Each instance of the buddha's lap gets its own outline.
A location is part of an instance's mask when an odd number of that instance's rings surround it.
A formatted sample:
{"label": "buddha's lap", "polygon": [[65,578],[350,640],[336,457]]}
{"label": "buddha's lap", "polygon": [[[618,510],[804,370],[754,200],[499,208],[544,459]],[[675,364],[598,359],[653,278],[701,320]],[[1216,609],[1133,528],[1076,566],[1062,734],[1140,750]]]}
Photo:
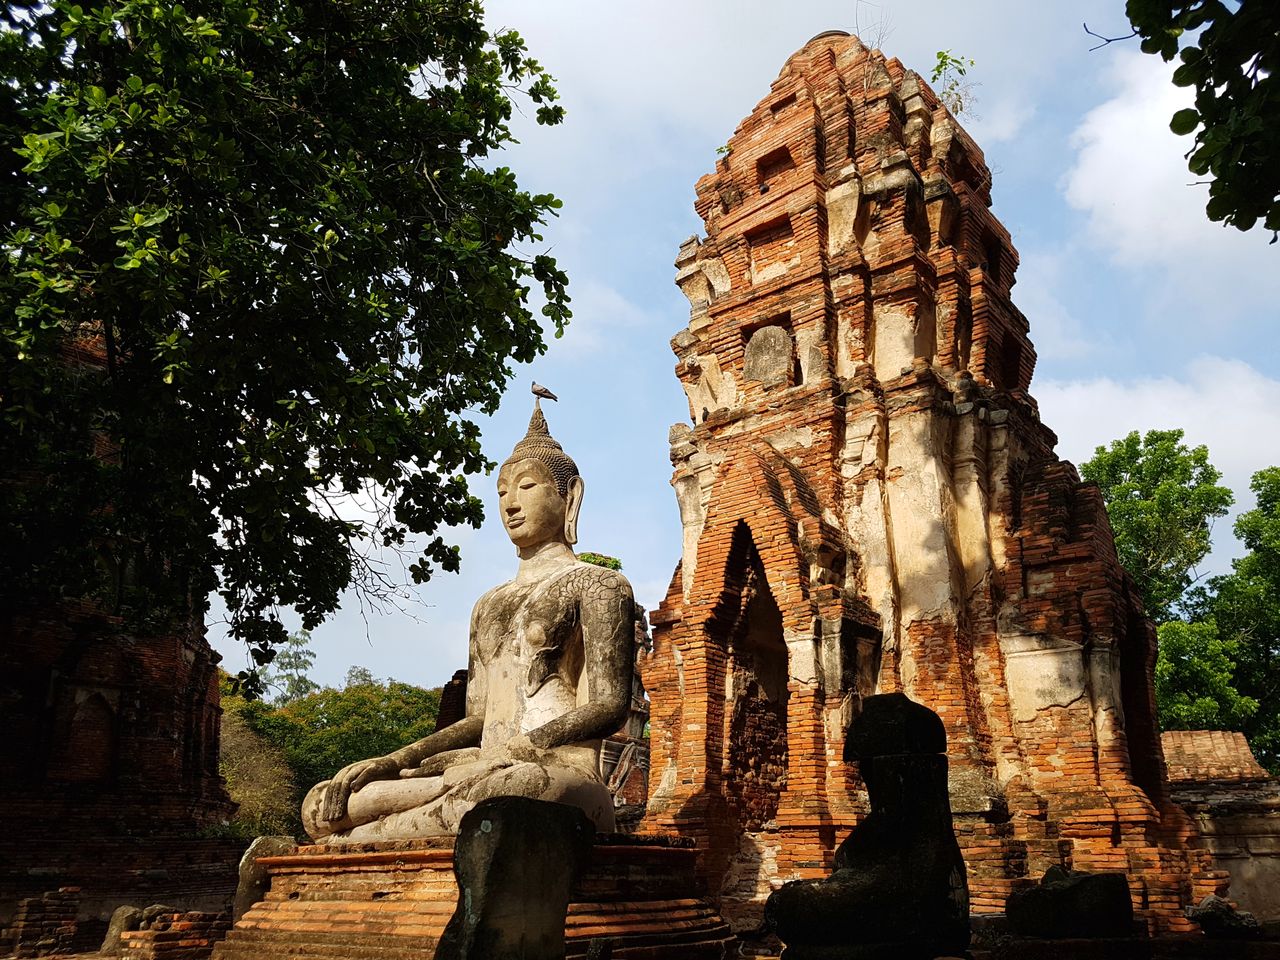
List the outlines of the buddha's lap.
{"label": "buddha's lap", "polygon": [[609,796],[607,788],[599,779],[573,764],[543,764],[521,761],[496,763],[482,760],[450,768],[438,776],[371,782],[350,796],[349,811],[353,820],[364,821],[443,802],[447,799],[472,803],[495,796],[521,796],[573,804],[594,806]]}

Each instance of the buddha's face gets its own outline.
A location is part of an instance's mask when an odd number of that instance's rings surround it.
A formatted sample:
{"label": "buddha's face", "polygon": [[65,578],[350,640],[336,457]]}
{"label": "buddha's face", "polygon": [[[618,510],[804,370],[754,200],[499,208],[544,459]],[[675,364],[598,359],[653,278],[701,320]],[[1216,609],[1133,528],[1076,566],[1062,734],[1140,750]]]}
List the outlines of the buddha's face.
{"label": "buddha's face", "polygon": [[504,526],[511,541],[519,548],[530,548],[565,537],[566,499],[562,497],[548,468],[538,460],[526,459],[505,465],[499,472],[498,483],[499,506]]}

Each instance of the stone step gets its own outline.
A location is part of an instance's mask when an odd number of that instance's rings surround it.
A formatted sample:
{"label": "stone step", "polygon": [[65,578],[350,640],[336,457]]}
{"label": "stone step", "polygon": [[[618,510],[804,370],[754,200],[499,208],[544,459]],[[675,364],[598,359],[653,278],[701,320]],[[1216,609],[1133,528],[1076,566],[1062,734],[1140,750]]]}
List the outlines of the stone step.
{"label": "stone step", "polygon": [[305,958],[309,960],[387,960],[409,956],[431,957],[438,942],[438,937],[421,937],[345,932],[299,934],[294,932],[236,930],[214,950],[214,960],[239,960],[243,958]]}
{"label": "stone step", "polygon": [[[453,912],[453,904],[353,904],[346,910],[328,909],[333,905],[311,901],[258,904],[237,925],[237,930],[278,932],[291,935],[316,934],[414,936],[439,937]],[[665,935],[687,931],[704,931],[719,924],[716,914],[707,906],[696,901],[573,905],[568,916],[568,935],[574,939],[620,935],[639,936],[657,933]]]}
{"label": "stone step", "polygon": [[[283,934],[277,931],[254,931],[237,928],[215,951],[214,960],[260,960],[263,956],[286,957],[290,960],[396,960],[420,952],[426,957],[436,948],[438,938],[363,934],[336,931],[326,934],[318,932]],[[733,934],[721,923],[718,928],[677,931],[669,930],[649,936],[604,934],[603,939],[613,940],[615,960],[653,960],[670,957],[673,948],[680,949],[682,960],[720,960]],[[585,958],[593,936],[568,941],[566,960]]]}

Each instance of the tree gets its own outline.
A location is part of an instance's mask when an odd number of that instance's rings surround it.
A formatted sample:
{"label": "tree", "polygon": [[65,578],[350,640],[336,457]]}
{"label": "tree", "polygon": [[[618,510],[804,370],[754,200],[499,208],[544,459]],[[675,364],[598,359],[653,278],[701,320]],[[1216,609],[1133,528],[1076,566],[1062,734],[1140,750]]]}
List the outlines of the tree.
{"label": "tree", "polygon": [[315,653],[309,648],[310,631],[303,630],[289,636],[277,649],[269,671],[264,678],[264,687],[277,691],[274,700],[275,706],[284,706],[320,689],[320,685],[310,678],[309,673],[315,662]]}
{"label": "tree", "polygon": [[1232,573],[1210,579],[1205,590],[1198,591],[1194,606],[1197,613],[1216,622],[1223,636],[1234,642],[1238,664],[1235,682],[1241,693],[1256,700],[1259,708],[1236,728],[1245,732],[1259,761],[1280,774],[1280,467],[1272,466],[1253,475],[1250,485],[1257,498],[1257,508],[1240,514],[1234,526],[1235,535],[1242,541],[1248,553],[1233,562]]}
{"label": "tree", "polygon": [[247,837],[277,834],[297,835],[301,833],[298,790],[295,775],[281,749],[250,728],[243,714],[244,701],[236,695],[224,695],[220,735],[221,742],[219,770],[226,782],[228,793],[238,806],[230,825],[235,834]]}
{"label": "tree", "polygon": [[1224,515],[1234,500],[1231,490],[1217,484],[1222,474],[1209,463],[1207,449],[1203,445],[1188,449],[1182,442],[1182,430],[1150,431],[1142,436],[1136,431],[1106,447],[1097,446],[1094,456],[1080,466],[1082,477],[1099,485],[1113,529],[1120,561],[1136,581],[1148,615],[1158,623],[1172,619],[1172,612],[1196,578],[1195,567],[1209,553],[1213,520]]}
{"label": "tree", "polygon": [[352,665],[348,670],[345,678],[344,687],[349,687],[362,685],[375,684],[378,682],[376,678],[369,669],[358,665]]}
{"label": "tree", "polygon": [[1187,154],[1189,171],[1199,178],[1209,177],[1208,217],[1248,231],[1261,219],[1275,241],[1280,227],[1280,129],[1274,120],[1280,113],[1280,6],[1271,0],[1128,0],[1125,11],[1144,52],[1161,56],[1167,62],[1177,57],[1181,62],[1172,79],[1176,85],[1195,89],[1195,106],[1176,111],[1169,126],[1178,135],[1196,134],[1194,144]]}
{"label": "tree", "polygon": [[276,709],[259,702],[247,705],[245,716],[250,727],[282,750],[302,792],[328,777],[351,762],[391,752],[434,731],[441,690],[423,688],[394,680],[365,682],[364,671],[342,689],[324,688]]}
{"label": "tree", "polygon": [[1259,704],[1254,698],[1241,695],[1233,683],[1239,644],[1235,640],[1221,637],[1215,621],[1191,623],[1172,621],[1158,627],[1159,643],[1155,677],[1158,718],[1162,729],[1217,729],[1238,730],[1257,712]]}
{"label": "tree", "polygon": [[[231,631],[265,664],[287,634],[276,610],[292,606],[308,631],[323,621],[352,583],[376,593],[392,588],[360,550],[369,543],[396,548],[418,533],[424,544],[410,570],[416,582],[460,562],[440,529],[481,522],[482,508],[465,479],[488,467],[470,412],[493,412],[517,362],[545,351],[544,332],[527,304],[532,283],[541,287],[545,317],[559,335],[568,316],[565,276],[548,256],[522,253],[559,201],[521,191],[512,172],[488,158],[510,140],[511,97],[523,90],[546,125],[563,117],[550,79],[513,31],[487,32],[479,0],[388,0],[375,4],[322,0],[210,0],[188,7],[121,0],[91,6],[18,1],[0,12],[0,426],[0,541],[0,579],[7,594],[30,601],[94,594],[141,622],[218,591],[227,604]],[[369,515],[343,500],[360,492]]]}
{"label": "tree", "polygon": [[976,65],[974,60],[960,56],[953,55],[950,50],[937,51],[935,64],[929,81],[937,88],[939,98],[950,111],[957,116],[964,114],[972,115],[976,96],[975,92],[976,84],[967,78],[967,73],[970,68]]}

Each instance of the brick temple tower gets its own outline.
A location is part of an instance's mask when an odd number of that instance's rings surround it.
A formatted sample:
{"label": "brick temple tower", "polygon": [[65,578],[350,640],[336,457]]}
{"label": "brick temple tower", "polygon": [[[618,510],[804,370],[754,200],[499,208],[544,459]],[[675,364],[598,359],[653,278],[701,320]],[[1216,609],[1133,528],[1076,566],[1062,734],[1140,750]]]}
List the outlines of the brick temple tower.
{"label": "brick temple tower", "polygon": [[949,733],[952,803],[976,911],[1000,911],[1011,888],[1037,879],[1050,864],[1127,873],[1139,914],[1160,930],[1182,929],[1181,907],[1216,883],[1185,814],[1170,802],[1153,701],[1154,635],[1131,580],[1120,567],[1100,495],[1054,454],[1055,439],[1028,392],[1036,357],[1027,320],[1009,298],[1018,259],[1007,231],[990,211],[991,176],[981,151],[921,78],[845,32],[817,36],[787,61],[768,94],[737,128],[714,172],[698,180],[695,206],[707,230],[679,248],[677,282],[692,304],[689,323],[672,341],[693,424],[672,427],[671,453],[684,532],[683,560],[653,621],[655,648],[643,675],[652,700],[651,794],[644,828],[693,835],[704,849],[705,879],[736,927],[755,926],[769,890],[785,879],[821,874],[866,803],[855,775],[840,759],[844,730],[863,696],[900,689],[938,712]]}
{"label": "brick temple tower", "polygon": [[[39,912],[38,897],[59,887],[75,887],[82,946],[99,943],[113,908],[122,904],[170,903],[185,908],[220,908],[234,890],[243,841],[211,837],[235,809],[219,771],[220,701],[216,655],[207,642],[200,614],[182,610],[167,620],[132,626],[100,598],[36,603],[9,591],[0,605],[0,776],[6,832],[0,843],[0,949],[26,945],[25,933],[5,930],[26,900]],[[93,370],[105,367],[105,352],[98,338],[84,337],[64,345],[64,362]],[[0,466],[0,484],[32,484],[40,481],[9,463]],[[99,553],[103,569],[111,568],[118,586],[129,574],[105,544]],[[106,460],[115,454],[99,437],[92,455]]]}

